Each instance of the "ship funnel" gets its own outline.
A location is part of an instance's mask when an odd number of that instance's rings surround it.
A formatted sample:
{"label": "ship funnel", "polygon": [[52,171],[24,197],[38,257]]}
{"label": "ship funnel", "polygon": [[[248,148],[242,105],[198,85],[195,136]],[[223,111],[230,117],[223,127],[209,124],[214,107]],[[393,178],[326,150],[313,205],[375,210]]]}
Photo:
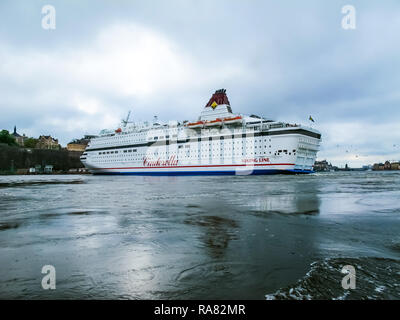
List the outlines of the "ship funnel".
{"label": "ship funnel", "polygon": [[210,107],[214,108],[219,105],[225,104],[226,105],[230,105],[228,98],[226,94],[226,89],[218,89],[220,90],[216,90],[214,94],[212,96],[206,106],[206,107]]}
{"label": "ship funnel", "polygon": [[228,118],[232,116],[232,110],[230,106],[230,103],[226,94],[226,89],[220,89],[215,91],[211,98],[201,113],[199,120],[204,121],[212,121],[214,120]]}

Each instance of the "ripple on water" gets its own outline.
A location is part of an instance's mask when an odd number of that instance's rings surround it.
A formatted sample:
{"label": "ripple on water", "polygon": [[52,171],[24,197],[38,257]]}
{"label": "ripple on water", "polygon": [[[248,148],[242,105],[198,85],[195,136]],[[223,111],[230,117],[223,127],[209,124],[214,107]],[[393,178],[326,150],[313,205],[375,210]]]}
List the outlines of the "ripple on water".
{"label": "ripple on water", "polygon": [[15,229],[19,227],[20,225],[20,223],[16,222],[0,222],[0,231],[11,229]]}
{"label": "ripple on water", "polygon": [[210,262],[199,264],[181,271],[176,277],[175,281],[180,282],[198,282],[198,279],[206,279],[209,281],[215,281],[217,282],[226,277],[233,278],[239,278],[244,269],[250,272],[254,268],[251,264],[247,263],[234,262],[226,261],[221,262]]}
{"label": "ripple on water", "polygon": [[[266,295],[266,300],[278,300],[285,299],[298,300],[321,299],[345,300],[376,299],[400,299],[400,260],[396,260],[370,257],[363,257],[361,258],[333,258],[315,262],[311,264],[309,272],[295,284],[281,289],[274,293]],[[341,271],[345,265],[350,265],[355,267],[356,273],[356,290],[346,290],[341,287],[342,280],[345,275]]]}
{"label": "ripple on water", "polygon": [[64,216],[66,215],[69,216],[90,215],[95,214],[104,214],[108,212],[106,210],[98,209],[73,208],[56,208],[54,209],[49,209],[41,213],[40,213],[39,217],[42,218],[52,218]]}
{"label": "ripple on water", "polygon": [[82,180],[49,180],[45,181],[41,180],[35,180],[33,181],[20,181],[4,182],[0,182],[0,188],[24,187],[28,186],[49,185],[55,185],[64,184],[62,185],[69,184],[81,184],[85,182]]}

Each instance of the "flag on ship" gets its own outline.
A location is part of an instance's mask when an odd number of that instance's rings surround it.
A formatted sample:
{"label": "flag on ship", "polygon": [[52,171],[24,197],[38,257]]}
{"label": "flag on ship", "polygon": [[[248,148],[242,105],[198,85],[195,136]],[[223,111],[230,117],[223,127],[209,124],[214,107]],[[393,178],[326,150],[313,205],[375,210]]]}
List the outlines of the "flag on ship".
{"label": "flag on ship", "polygon": [[311,115],[310,114],[309,119],[310,121],[315,122]]}

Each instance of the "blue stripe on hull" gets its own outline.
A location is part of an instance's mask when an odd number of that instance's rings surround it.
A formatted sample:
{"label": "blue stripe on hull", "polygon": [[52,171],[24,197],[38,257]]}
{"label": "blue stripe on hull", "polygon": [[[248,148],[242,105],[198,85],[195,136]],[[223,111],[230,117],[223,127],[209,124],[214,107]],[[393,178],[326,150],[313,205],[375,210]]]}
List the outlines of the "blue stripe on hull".
{"label": "blue stripe on hull", "polygon": [[[211,175],[247,175],[241,172],[231,171],[168,171],[164,172],[160,171],[158,172],[97,172],[93,174],[100,175],[127,175],[150,176],[195,176],[204,175],[202,176]],[[314,173],[314,171],[308,170],[299,170],[295,169],[291,170],[285,170],[270,169],[266,170],[254,170],[250,173],[248,175],[259,175],[278,174],[305,174]]]}

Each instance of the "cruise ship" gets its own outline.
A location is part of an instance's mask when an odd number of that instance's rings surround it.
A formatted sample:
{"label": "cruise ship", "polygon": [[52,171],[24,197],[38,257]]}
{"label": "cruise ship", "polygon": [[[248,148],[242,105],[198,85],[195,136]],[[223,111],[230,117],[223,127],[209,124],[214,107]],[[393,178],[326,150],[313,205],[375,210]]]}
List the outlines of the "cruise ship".
{"label": "cruise ship", "polygon": [[232,111],[225,89],[220,89],[214,93],[195,121],[170,121],[164,124],[155,118],[152,122],[129,122],[129,117],[121,123],[120,127],[113,130],[102,130],[99,135],[91,139],[80,160],[92,174],[140,175],[248,175],[288,173],[295,174],[312,173],[314,164],[321,140],[321,133],[313,128],[301,125],[275,121],[261,116],[236,113]]}

